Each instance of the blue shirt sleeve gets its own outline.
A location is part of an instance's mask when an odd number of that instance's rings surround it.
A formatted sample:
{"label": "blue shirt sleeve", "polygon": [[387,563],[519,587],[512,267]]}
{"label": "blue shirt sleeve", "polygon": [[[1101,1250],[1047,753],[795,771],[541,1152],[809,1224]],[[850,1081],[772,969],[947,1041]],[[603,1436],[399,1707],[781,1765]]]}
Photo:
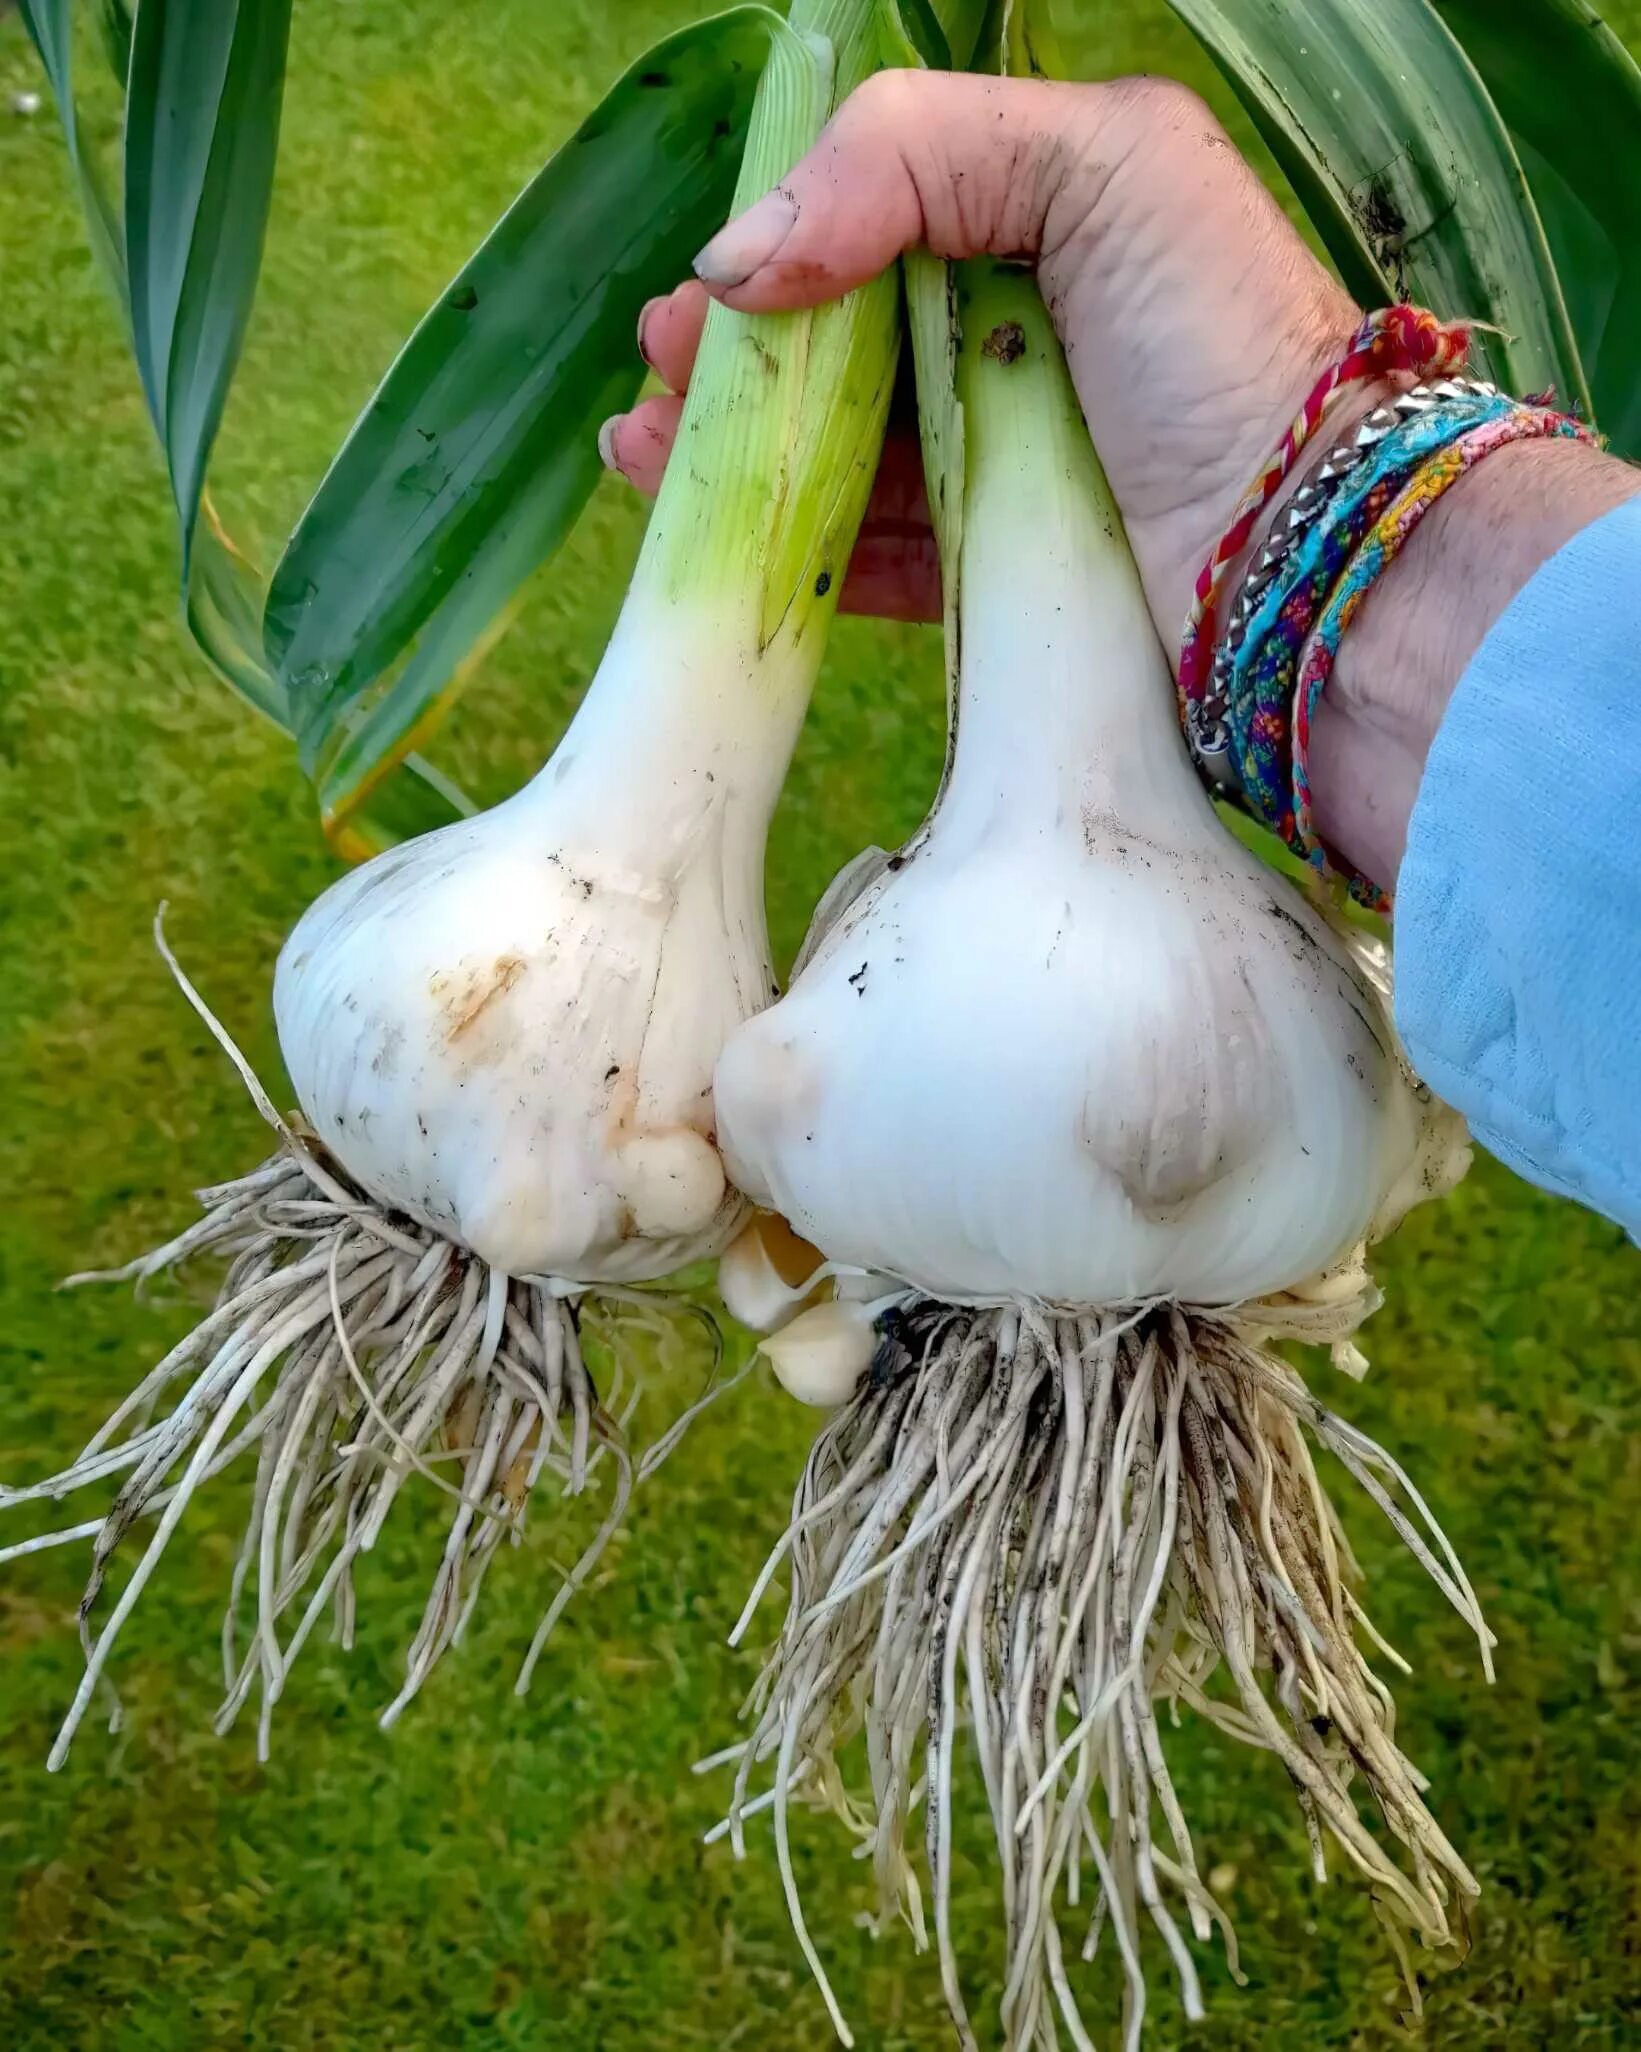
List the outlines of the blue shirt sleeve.
{"label": "blue shirt sleeve", "polygon": [[1460,680],[1435,739],[1416,800],[1395,900],[1396,1018],[1413,1066],[1435,1091],[1466,1117],[1477,1140],[1525,1178],[1608,1214],[1641,1240],[1641,498],[1634,498],[1574,537],[1515,597]]}

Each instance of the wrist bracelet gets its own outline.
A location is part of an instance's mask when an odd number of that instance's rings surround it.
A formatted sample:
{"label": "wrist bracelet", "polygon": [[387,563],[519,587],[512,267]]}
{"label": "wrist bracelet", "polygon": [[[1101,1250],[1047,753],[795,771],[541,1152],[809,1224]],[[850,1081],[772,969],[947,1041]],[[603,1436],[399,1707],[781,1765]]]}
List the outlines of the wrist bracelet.
{"label": "wrist bracelet", "polygon": [[1285,841],[1291,841],[1291,715],[1301,651],[1330,593],[1379,517],[1429,458],[1473,427],[1508,414],[1515,402],[1495,394],[1469,394],[1426,404],[1407,394],[1410,411],[1397,406],[1393,424],[1347,473],[1329,501],[1324,515],[1305,527],[1250,611],[1245,635],[1225,673],[1225,762],[1244,808]]}
{"label": "wrist bracelet", "polygon": [[[1247,574],[1217,647],[1205,693],[1185,706],[1186,736],[1193,756],[1207,780],[1234,796],[1241,790],[1237,745],[1228,720],[1232,675],[1251,631],[1261,641],[1280,623],[1293,660],[1332,581],[1328,578],[1284,599],[1293,564],[1306,561],[1305,549],[1342,503],[1348,509],[1377,477],[1408,469],[1434,444],[1427,429],[1411,444],[1385,443],[1408,423],[1450,401],[1498,409],[1508,405],[1489,382],[1449,378],[1437,384],[1418,386],[1365,416],[1351,439],[1332,450],[1310,480],[1296,493],[1282,523]],[[1335,550],[1352,545],[1353,529],[1346,527],[1335,537]],[[1279,617],[1260,605],[1274,591],[1283,608]],[[1377,509],[1370,509],[1353,536],[1359,540]],[[1313,545],[1309,561],[1312,574],[1321,567]]]}
{"label": "wrist bracelet", "polygon": [[[1180,714],[1187,744],[1206,780],[1221,787],[1322,876],[1342,879],[1357,902],[1388,912],[1389,896],[1372,881],[1334,863],[1314,832],[1308,755],[1312,721],[1344,635],[1376,581],[1429,509],[1476,461],[1514,441],[1544,436],[1601,443],[1590,428],[1550,407],[1550,394],[1519,402],[1480,380],[1442,375],[1464,362],[1469,331],[1443,325],[1426,311],[1401,304],[1366,316],[1345,355],[1318,380],[1269,462],[1239,501],[1231,524],[1197,579],[1178,664]],[[1437,378],[1374,410],[1296,494],[1281,524],[1249,572],[1222,639],[1215,636],[1223,588],[1258,521],[1343,387],[1355,379],[1399,370]]]}
{"label": "wrist bracelet", "polygon": [[1307,395],[1276,450],[1243,493],[1227,530],[1198,576],[1183,633],[1179,669],[1181,711],[1202,698],[1207,686],[1215,638],[1215,615],[1223,583],[1245,547],[1260,516],[1344,387],[1366,377],[1406,371],[1424,379],[1461,367],[1468,352],[1469,329],[1441,324],[1431,312],[1404,303],[1367,314],[1343,356],[1325,370]]}
{"label": "wrist bracelet", "polygon": [[1423,464],[1373,526],[1330,593],[1304,655],[1293,699],[1290,785],[1292,829],[1288,845],[1325,877],[1343,877],[1354,900],[1386,914],[1392,909],[1389,893],[1349,868],[1336,868],[1314,831],[1308,761],[1311,723],[1343,638],[1374,585],[1436,502],[1476,463],[1510,443],[1537,438],[1572,439],[1599,446],[1602,439],[1587,426],[1568,415],[1524,402],[1513,402],[1510,412],[1470,428]]}

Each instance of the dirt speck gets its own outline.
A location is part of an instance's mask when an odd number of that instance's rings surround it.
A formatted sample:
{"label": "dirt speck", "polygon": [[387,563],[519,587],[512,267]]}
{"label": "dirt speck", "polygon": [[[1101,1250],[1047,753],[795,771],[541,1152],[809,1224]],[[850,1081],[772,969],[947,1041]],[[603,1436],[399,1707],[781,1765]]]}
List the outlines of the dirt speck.
{"label": "dirt speck", "polygon": [[387,1079],[392,1077],[396,1070],[405,1038],[405,1028],[400,1024],[394,1023],[384,1027],[379,1047],[370,1064],[372,1073]]}
{"label": "dirt speck", "polygon": [[1408,239],[1408,223],[1382,172],[1377,172],[1352,191],[1349,197],[1350,209],[1367,239],[1375,259],[1387,273],[1399,298],[1407,297],[1405,253]]}

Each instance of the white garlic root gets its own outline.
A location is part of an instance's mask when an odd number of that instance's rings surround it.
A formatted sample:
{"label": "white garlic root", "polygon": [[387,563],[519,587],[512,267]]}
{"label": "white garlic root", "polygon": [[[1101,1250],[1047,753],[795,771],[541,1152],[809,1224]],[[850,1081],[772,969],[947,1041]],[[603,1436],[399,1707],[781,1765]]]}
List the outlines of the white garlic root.
{"label": "white garlic root", "polygon": [[[1234,1971],[1234,1936],[1210,1890],[1168,1767],[1155,1705],[1184,1701],[1236,1739],[1278,1755],[1299,1796],[1320,1877],[1326,1835],[1368,1882],[1383,1916],[1433,1946],[1457,1944],[1476,1882],[1425,1804],[1425,1781],[1396,1744],[1393,1700],[1358,1644],[1359,1633],[1383,1648],[1352,1591],[1355,1567],[1306,1443],[1325,1445],[1369,1493],[1488,1652],[1492,1643],[1473,1591],[1430,1513],[1390,1455],[1311,1397],[1297,1373],[1224,1316],[1163,1307],[1125,1316],[957,1309],[924,1301],[887,1315],[874,1367],[817,1436],[772,1565],[786,1557],[792,1583],[784,1630],[753,1695],[726,1826],[735,1840],[755,1808],[773,1807],[780,1865],[798,1937],[846,2043],[847,2029],[804,1921],[787,1834],[791,1801],[831,1808],[855,1831],[872,1862],[882,1918],[902,1914],[926,1943],[922,1890],[908,1841],[921,1800],[941,1979],[963,2044],[978,2042],[963,2005],[950,1917],[953,1767],[971,1749],[987,1794],[1001,1866],[1007,1959],[1000,2042],[1009,2047],[1091,2044],[1068,1969],[1063,1912],[1077,1911],[1086,1959],[1108,1925],[1127,1977],[1125,2046],[1138,2047],[1145,2004],[1142,1940],[1148,1924],[1171,1957],[1189,2016],[1203,2013],[1191,1945],[1220,1929]],[[850,1790],[840,1754],[863,1731],[870,1801]],[[1360,1821],[1357,1779],[1381,1812],[1384,1836]],[[770,1788],[752,1793],[759,1768],[773,1762]]]}

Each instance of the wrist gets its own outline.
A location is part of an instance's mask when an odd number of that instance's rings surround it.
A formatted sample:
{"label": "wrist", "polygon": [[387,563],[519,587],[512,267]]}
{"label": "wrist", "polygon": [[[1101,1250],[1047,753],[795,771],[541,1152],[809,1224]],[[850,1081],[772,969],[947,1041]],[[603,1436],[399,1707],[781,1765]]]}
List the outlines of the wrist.
{"label": "wrist", "polygon": [[1316,831],[1352,867],[1393,889],[1424,764],[1452,691],[1505,609],[1540,567],[1584,527],[1641,489],[1641,472],[1581,442],[1535,440],[1502,447],[1458,482],[1436,505],[1380,580],[1346,636],[1312,724],[1309,762]]}
{"label": "wrist", "polygon": [[[1326,416],[1260,518],[1233,572],[1230,589],[1237,590],[1268,544],[1279,534],[1295,499],[1340,450],[1349,450],[1359,427],[1369,415],[1410,388],[1417,381],[1409,375],[1386,373],[1340,388]],[[1272,432],[1271,444],[1274,448],[1281,428]]]}

